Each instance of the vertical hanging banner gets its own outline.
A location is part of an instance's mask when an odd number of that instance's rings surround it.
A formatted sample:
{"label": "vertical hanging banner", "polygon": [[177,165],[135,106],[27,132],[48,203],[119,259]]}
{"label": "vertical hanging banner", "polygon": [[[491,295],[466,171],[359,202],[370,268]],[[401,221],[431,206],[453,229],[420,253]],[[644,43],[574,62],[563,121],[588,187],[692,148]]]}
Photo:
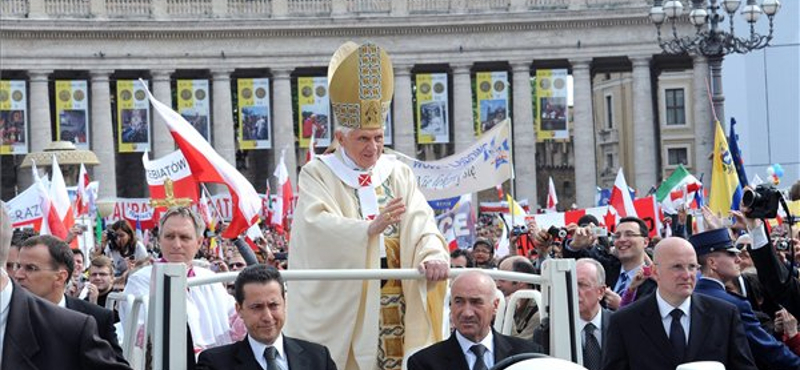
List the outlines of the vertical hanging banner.
{"label": "vertical hanging banner", "polygon": [[384,127],[384,145],[393,145],[393,106],[387,115],[386,120]]}
{"label": "vertical hanging banner", "polygon": [[[120,153],[139,152],[150,151],[150,106],[143,86],[141,80],[117,80],[117,117],[118,149]],[[146,85],[149,82],[144,79]]]}
{"label": "vertical hanging banner", "polygon": [[177,111],[205,138],[207,142],[211,143],[211,125],[209,95],[209,81],[205,79],[191,80],[185,80],[179,79],[177,82]]}
{"label": "vertical hanging banner", "polygon": [[509,105],[508,72],[504,71],[499,71],[495,72],[480,72],[476,73],[476,97],[479,114],[476,118],[476,126],[475,131],[478,136],[494,127],[508,117]]}
{"label": "vertical hanging banner", "polygon": [[27,109],[27,103],[26,82],[23,80],[0,80],[0,155],[9,155],[24,154],[28,153],[27,138],[27,124],[28,120]]}
{"label": "vertical hanging banner", "polygon": [[270,94],[269,92],[270,82],[269,78],[239,79],[237,81],[239,111],[238,109],[239,128],[238,137],[239,146],[240,150],[268,149],[272,148],[271,141],[271,125]]}
{"label": "vertical hanging banner", "polygon": [[417,128],[418,137],[417,140],[419,144],[442,143],[449,143],[449,119],[448,115],[449,109],[448,75],[445,73],[435,73],[433,74],[416,74]]}
{"label": "vertical hanging banner", "polygon": [[559,140],[569,140],[567,98],[568,94],[567,85],[567,78],[568,74],[567,69],[553,69],[551,70],[537,70],[536,75],[536,94],[538,101],[536,105],[536,120],[537,142],[554,139]]}
{"label": "vertical hanging banner", "polygon": [[308,148],[312,132],[315,132],[315,146],[320,147],[326,147],[330,145],[331,139],[330,107],[329,98],[327,77],[298,77],[297,81],[298,101],[298,127],[299,144],[301,148]]}
{"label": "vertical hanging banner", "polygon": [[58,80],[55,82],[56,94],[56,141],[69,141],[75,144],[76,148],[87,150],[89,149],[88,138],[89,137],[88,110],[87,81],[83,80]]}

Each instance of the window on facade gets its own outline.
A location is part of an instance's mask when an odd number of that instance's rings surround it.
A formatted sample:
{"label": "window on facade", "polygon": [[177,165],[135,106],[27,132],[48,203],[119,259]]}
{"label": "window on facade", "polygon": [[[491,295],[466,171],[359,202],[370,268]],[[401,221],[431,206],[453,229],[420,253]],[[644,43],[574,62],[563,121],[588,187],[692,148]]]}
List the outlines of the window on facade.
{"label": "window on facade", "polygon": [[566,197],[572,197],[573,195],[573,190],[572,185],[570,181],[564,181],[563,184],[563,193],[564,193]]}
{"label": "window on facade", "polygon": [[613,96],[609,95],[605,97],[606,113],[606,127],[609,129],[613,128]]}
{"label": "window on facade", "polygon": [[612,169],[614,168],[613,155],[614,154],[609,153],[607,154],[606,155],[606,168],[608,169]]}
{"label": "window on facade", "polygon": [[685,112],[684,88],[677,88],[675,89],[665,89],[666,123],[668,125],[686,125]]}
{"label": "window on facade", "polygon": [[672,166],[676,166],[680,164],[687,166],[688,164],[688,148],[667,148],[668,165]]}

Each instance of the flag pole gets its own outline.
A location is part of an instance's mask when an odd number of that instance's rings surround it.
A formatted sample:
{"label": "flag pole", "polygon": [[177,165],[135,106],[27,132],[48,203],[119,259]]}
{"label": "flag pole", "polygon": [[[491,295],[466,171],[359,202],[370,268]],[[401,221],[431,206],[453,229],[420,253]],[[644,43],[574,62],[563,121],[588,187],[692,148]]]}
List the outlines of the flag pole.
{"label": "flag pole", "polygon": [[[516,201],[516,182],[515,171],[514,148],[514,127],[510,119],[508,119],[509,131],[509,159],[511,167],[510,189],[511,197],[508,201],[511,212],[511,229],[507,233],[508,240],[509,244],[509,252],[512,248],[511,241],[513,231],[515,216],[516,207],[512,206],[512,201]],[[536,202],[534,199],[534,205]]]}

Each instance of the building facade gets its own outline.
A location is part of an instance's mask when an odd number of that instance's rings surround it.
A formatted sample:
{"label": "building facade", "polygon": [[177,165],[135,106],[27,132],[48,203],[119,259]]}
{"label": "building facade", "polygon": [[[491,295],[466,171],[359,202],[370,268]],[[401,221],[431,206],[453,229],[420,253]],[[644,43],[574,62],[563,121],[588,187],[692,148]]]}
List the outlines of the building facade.
{"label": "building facade", "polygon": [[[305,159],[302,127],[307,116],[299,109],[307,77],[324,77],[330,56],[344,41],[373,42],[387,49],[394,63],[395,87],[390,135],[393,149],[425,160],[450,154],[470,146],[477,134],[475,80],[481,72],[506,72],[509,89],[507,114],[513,122],[517,198],[542,201],[546,195],[546,173],[557,171],[561,190],[581,208],[594,205],[596,186],[608,184],[608,168],[624,167],[630,185],[645,192],[670,171],[667,164],[685,161],[697,172],[710,173],[710,162],[702,159],[713,141],[709,111],[703,103],[707,65],[702,59],[662,57],[648,13],[651,3],[643,0],[89,0],[10,0],[2,2],[0,80],[23,81],[27,99],[27,151],[40,151],[60,136],[68,116],[59,102],[64,81],[84,81],[88,127],[82,142],[98,155],[101,164],[93,169],[92,178],[100,180],[100,197],[146,197],[141,152],[120,152],[120,105],[120,84],[142,78],[158,100],[178,108],[186,98],[181,87],[188,81],[205,81],[202,99],[207,106],[207,136],[219,153],[236,166],[262,191],[283,151],[289,169],[298,169]],[[574,82],[568,142],[537,144],[531,79],[543,69],[566,69]],[[268,77],[270,148],[249,150],[238,141],[241,80]],[[445,74],[448,131],[441,144],[420,141],[418,75]],[[31,183],[29,171],[20,169],[22,155],[2,155],[2,199],[8,199]],[[159,158],[175,150],[174,142],[160,118],[153,115],[148,129],[150,158]],[[675,115],[677,88],[669,87],[683,80],[683,115],[689,119],[678,129],[664,123]],[[661,99],[674,103],[662,108]],[[296,170],[289,175],[296,184]],[[604,114],[605,107],[616,111]]]}

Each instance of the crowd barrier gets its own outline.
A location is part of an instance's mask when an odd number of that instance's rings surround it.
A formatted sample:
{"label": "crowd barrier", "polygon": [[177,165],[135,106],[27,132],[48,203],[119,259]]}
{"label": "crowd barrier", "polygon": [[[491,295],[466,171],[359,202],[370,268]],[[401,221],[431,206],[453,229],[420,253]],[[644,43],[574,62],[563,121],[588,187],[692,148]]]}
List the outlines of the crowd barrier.
{"label": "crowd barrier", "polygon": [[[147,305],[148,317],[144,317],[144,336],[152,339],[152,360],[154,369],[169,370],[186,369],[186,296],[188,288],[208,284],[232,282],[237,276],[236,272],[219,273],[213,276],[200,278],[186,278],[185,264],[159,264],[153,265],[153,289],[148,297],[123,296],[120,292],[109,295],[107,306],[124,303],[130,313],[123,324],[121,344],[125,356],[136,370],[144,369],[144,351],[136,348],[137,330],[141,309]],[[495,321],[495,330],[508,335],[511,331],[516,304],[519,299],[534,299],[540,309],[541,319],[550,318],[550,342],[551,356],[582,364],[582,352],[580,348],[580,333],[577,325],[578,311],[577,284],[575,276],[575,261],[570,259],[553,259],[544,262],[541,275],[536,275],[496,270],[482,270],[493,278],[535,284],[541,287],[541,291],[531,290],[519,291],[512,295],[507,303],[502,300]],[[280,273],[287,282],[299,280],[349,280],[424,279],[424,275],[414,269],[368,270],[352,270],[328,269],[324,270],[285,270]],[[451,269],[449,275],[453,278],[472,269]],[[449,320],[445,320],[442,330],[445,337],[450,336]]]}

